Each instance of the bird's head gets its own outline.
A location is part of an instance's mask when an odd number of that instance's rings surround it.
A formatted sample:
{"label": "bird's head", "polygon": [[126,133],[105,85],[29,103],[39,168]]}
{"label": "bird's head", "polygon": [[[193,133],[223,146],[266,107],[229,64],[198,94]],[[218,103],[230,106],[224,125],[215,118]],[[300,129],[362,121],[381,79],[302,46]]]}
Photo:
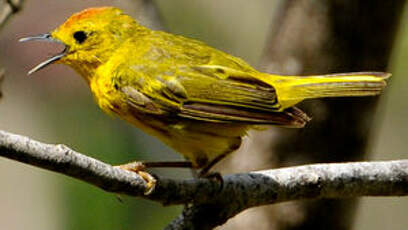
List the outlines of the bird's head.
{"label": "bird's head", "polygon": [[20,39],[21,42],[30,41],[44,41],[60,43],[64,45],[65,49],[60,53],[41,63],[28,72],[31,74],[53,63],[61,63],[66,64],[72,67],[85,77],[90,77],[85,75],[89,75],[101,64],[105,63],[116,49],[136,31],[143,28],[129,16],[123,13],[120,9],[112,7],[101,7],[99,8],[90,8],[75,14],[68,18],[65,22],[52,32],[35,36],[28,37]]}

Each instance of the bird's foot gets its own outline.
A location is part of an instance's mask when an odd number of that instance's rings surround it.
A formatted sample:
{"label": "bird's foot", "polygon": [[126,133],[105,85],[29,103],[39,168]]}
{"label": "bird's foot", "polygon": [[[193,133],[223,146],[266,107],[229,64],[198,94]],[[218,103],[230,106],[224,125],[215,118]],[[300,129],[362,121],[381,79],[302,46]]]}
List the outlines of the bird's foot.
{"label": "bird's foot", "polygon": [[147,195],[149,195],[154,189],[156,185],[157,181],[152,175],[145,171],[147,167],[141,162],[132,162],[130,163],[124,164],[122,165],[114,166],[115,168],[119,168],[123,170],[134,172],[138,174],[146,183],[146,189],[144,194]]}

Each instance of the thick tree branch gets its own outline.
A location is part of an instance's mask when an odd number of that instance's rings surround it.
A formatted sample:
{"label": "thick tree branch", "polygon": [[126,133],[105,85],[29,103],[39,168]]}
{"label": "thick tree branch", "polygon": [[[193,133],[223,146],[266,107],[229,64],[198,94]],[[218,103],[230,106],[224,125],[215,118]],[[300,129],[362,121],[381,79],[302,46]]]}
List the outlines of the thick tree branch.
{"label": "thick tree branch", "polygon": [[41,143],[22,136],[0,131],[0,156],[4,157],[76,178],[111,192],[137,196],[156,201],[166,205],[173,204],[190,204],[178,219],[176,219],[167,229],[210,229],[225,222],[231,217],[243,210],[251,207],[287,201],[305,199],[338,198],[349,198],[363,196],[397,196],[408,195],[408,160],[377,162],[365,162],[309,165],[230,175],[224,176],[224,184],[222,189],[217,181],[202,179],[191,179],[181,180],[162,178],[157,178],[157,185],[149,195],[145,195],[147,187],[143,179],[136,174],[112,166],[74,151],[63,145],[54,145]]}

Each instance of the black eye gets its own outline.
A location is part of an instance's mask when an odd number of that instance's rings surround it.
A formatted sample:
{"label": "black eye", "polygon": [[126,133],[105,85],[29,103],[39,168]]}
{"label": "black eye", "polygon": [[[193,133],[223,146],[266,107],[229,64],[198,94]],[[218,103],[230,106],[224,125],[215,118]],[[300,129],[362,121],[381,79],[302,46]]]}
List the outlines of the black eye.
{"label": "black eye", "polygon": [[83,31],[78,31],[73,34],[74,39],[78,42],[77,43],[81,44],[82,43],[86,40],[87,36],[87,34]]}

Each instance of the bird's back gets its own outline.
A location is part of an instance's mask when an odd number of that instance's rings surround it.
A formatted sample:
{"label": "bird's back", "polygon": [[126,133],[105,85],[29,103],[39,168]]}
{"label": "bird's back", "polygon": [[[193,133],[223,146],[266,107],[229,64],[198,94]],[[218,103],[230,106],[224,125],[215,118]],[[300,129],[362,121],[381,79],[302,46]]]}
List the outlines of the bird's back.
{"label": "bird's back", "polygon": [[240,71],[257,73],[258,72],[243,60],[211,47],[200,41],[160,31],[151,30],[148,34],[143,34],[142,36],[135,34],[130,40],[126,42],[127,46],[132,48],[127,50],[133,54],[131,55],[139,57],[128,61],[137,64],[142,64],[165,65],[174,65],[181,66],[185,65],[189,66],[208,65],[217,65],[231,68]]}

